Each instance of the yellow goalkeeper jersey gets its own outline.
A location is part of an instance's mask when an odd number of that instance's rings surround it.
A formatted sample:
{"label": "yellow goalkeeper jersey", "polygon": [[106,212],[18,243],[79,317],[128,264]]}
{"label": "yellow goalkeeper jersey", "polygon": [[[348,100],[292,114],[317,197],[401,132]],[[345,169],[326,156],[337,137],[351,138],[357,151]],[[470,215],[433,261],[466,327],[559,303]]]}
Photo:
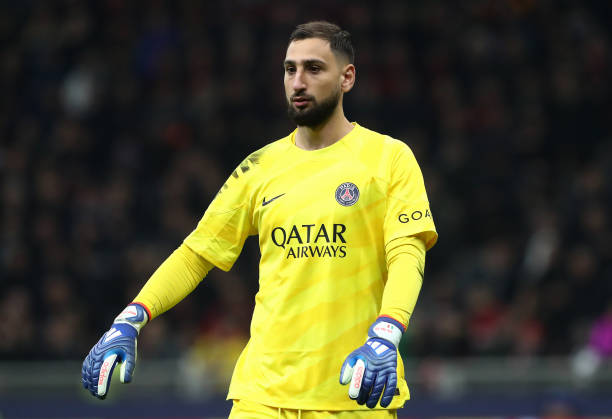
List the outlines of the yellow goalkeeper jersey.
{"label": "yellow goalkeeper jersey", "polygon": [[[420,169],[410,149],[402,142],[354,124],[354,128],[339,141],[323,149],[308,151],[296,147],[294,138],[297,131],[249,155],[230,176],[208,208],[197,227],[185,240],[186,245],[219,268],[228,271],[239,255],[247,236],[258,234],[261,253],[259,268],[259,288],[252,320],[250,340],[237,361],[227,399],[244,399],[276,407],[313,410],[351,410],[368,409],[347,398],[347,388],[339,383],[340,368],[347,355],[366,341],[368,327],[378,317],[387,276],[385,244],[398,237],[422,234],[428,250],[436,242],[437,236]],[[398,393],[388,409],[400,408],[409,397],[401,360],[398,356]]]}

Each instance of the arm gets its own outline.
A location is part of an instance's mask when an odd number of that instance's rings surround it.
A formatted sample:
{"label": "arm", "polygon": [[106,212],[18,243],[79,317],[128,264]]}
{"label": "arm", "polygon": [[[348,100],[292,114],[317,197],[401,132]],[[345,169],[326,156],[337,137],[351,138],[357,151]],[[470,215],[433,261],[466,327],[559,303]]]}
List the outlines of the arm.
{"label": "arm", "polygon": [[425,252],[435,244],[438,236],[433,222],[423,178],[420,168],[412,152],[405,144],[398,141],[390,141],[389,164],[383,166],[389,168],[388,172],[387,207],[383,224],[383,232],[388,276],[378,317],[369,329],[366,344],[351,353],[342,366],[340,381],[342,385],[350,382],[349,397],[371,408],[375,407],[381,394],[380,407],[387,407],[393,399],[397,384],[397,347],[406,328],[415,305],[422,284]]}
{"label": "arm", "polygon": [[184,240],[183,244],[166,259],[151,277],[131,304],[115,320],[111,328],[92,349],[84,362],[82,370],[82,384],[95,396],[101,398],[106,396],[114,367],[117,363],[121,363],[121,381],[128,383],[131,379],[136,357],[136,342],[139,331],[146,323],[172,307],[188,295],[201,281],[213,266],[228,271],[241,252],[245,240],[249,233],[257,233],[252,223],[252,208],[248,185],[255,169],[249,166],[247,159],[233,172],[209,206],[195,230]]}
{"label": "arm", "polygon": [[380,317],[388,317],[397,321],[406,329],[416,304],[423,280],[425,261],[425,242],[417,236],[399,238],[392,241],[386,246],[386,253],[388,272],[388,278],[383,295],[382,306],[380,312]]}
{"label": "arm", "polygon": [[120,381],[126,383],[131,381],[136,360],[137,337],[141,329],[146,323],[172,307],[188,295],[201,281],[214,265],[194,253],[187,245],[183,244],[164,261],[147,282],[133,302],[127,306],[123,312],[116,317],[110,329],[101,338],[91,350],[84,361],[82,369],[82,385],[96,397],[104,399],[108,392],[111,378],[116,364],[121,363]]}
{"label": "arm", "polygon": [[133,303],[139,303],[148,308],[152,319],[170,309],[192,292],[213,267],[211,263],[197,254],[186,245],[182,244],[164,261],[147,282],[136,297]]}
{"label": "arm", "polygon": [[392,240],[386,247],[388,278],[385,286],[380,314],[368,331],[368,339],[364,345],[351,353],[344,362],[339,379],[342,385],[350,382],[349,397],[357,400],[357,404],[365,404],[370,408],[374,408],[380,399],[380,407],[388,407],[394,396],[397,383],[397,348],[411,316],[422,284],[425,258],[425,243],[418,237],[410,236]]}

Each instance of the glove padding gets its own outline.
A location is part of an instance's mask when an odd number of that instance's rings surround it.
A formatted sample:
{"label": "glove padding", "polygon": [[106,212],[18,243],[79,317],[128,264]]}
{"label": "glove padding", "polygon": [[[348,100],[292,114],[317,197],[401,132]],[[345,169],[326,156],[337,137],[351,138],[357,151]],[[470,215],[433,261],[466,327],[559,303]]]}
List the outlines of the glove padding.
{"label": "glove padding", "polygon": [[340,383],[344,385],[350,383],[348,393],[350,398],[357,401],[360,405],[366,404],[367,408],[375,408],[380,398],[380,407],[388,407],[395,395],[397,384],[397,347],[404,330],[403,326],[395,320],[385,317],[379,317],[370,328],[368,332],[369,337],[365,344],[354,351],[347,357],[342,366],[340,374]]}
{"label": "glove padding", "polygon": [[112,375],[117,364],[121,363],[120,374],[120,382],[129,383],[132,379],[134,369],[137,356],[137,337],[141,328],[148,322],[148,316],[144,308],[137,304],[130,304],[115,320],[111,327],[93,347],[83,362],[82,371],[82,383],[84,388],[90,391],[93,395],[103,400],[108,393]]}

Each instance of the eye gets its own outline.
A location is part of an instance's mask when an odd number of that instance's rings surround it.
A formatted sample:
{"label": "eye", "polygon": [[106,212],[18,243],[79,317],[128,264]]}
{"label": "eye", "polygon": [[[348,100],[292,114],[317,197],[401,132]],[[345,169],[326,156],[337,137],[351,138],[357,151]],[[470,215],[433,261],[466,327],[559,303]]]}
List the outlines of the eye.
{"label": "eye", "polygon": [[321,71],[321,67],[316,65],[314,65],[309,67],[309,71],[313,73],[317,73]]}
{"label": "eye", "polygon": [[295,67],[291,66],[287,66],[286,68],[285,66],[285,72],[288,74],[294,74],[296,70]]}

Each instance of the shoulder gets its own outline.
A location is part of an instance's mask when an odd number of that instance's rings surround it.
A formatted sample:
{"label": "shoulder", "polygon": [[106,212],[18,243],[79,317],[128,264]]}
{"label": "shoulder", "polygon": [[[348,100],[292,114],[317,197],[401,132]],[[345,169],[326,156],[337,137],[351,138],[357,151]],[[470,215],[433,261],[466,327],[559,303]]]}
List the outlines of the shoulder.
{"label": "shoulder", "polygon": [[221,195],[225,195],[225,191],[232,190],[236,193],[244,195],[249,193],[259,184],[262,177],[265,177],[270,167],[276,161],[280,161],[279,156],[287,148],[286,144],[291,141],[289,136],[283,138],[267,144],[251,153],[238,164],[222,186],[217,195],[218,198]]}
{"label": "shoulder", "polygon": [[408,148],[409,150],[409,146],[403,141],[395,138],[387,134],[378,132],[367,128],[361,125],[357,125],[357,129],[359,130],[359,138],[361,138],[364,143],[369,144],[379,144],[387,148],[396,148],[394,149]]}
{"label": "shoulder", "polygon": [[413,159],[414,157],[412,151],[407,143],[401,140],[392,137],[392,136],[371,130],[362,126],[359,126],[360,134],[359,136],[362,148],[372,155],[374,155],[387,161],[395,161],[399,159],[408,158]]}
{"label": "shoulder", "polygon": [[271,163],[277,161],[278,156],[285,152],[289,147],[291,143],[291,135],[287,136],[269,143],[257,150],[251,153],[240,163],[239,168],[242,172],[259,169],[267,166]]}
{"label": "shoulder", "polygon": [[228,180],[235,179],[251,180],[259,174],[266,171],[274,162],[279,161],[279,156],[286,151],[290,142],[290,135],[288,136],[271,142],[247,155],[234,170]]}

